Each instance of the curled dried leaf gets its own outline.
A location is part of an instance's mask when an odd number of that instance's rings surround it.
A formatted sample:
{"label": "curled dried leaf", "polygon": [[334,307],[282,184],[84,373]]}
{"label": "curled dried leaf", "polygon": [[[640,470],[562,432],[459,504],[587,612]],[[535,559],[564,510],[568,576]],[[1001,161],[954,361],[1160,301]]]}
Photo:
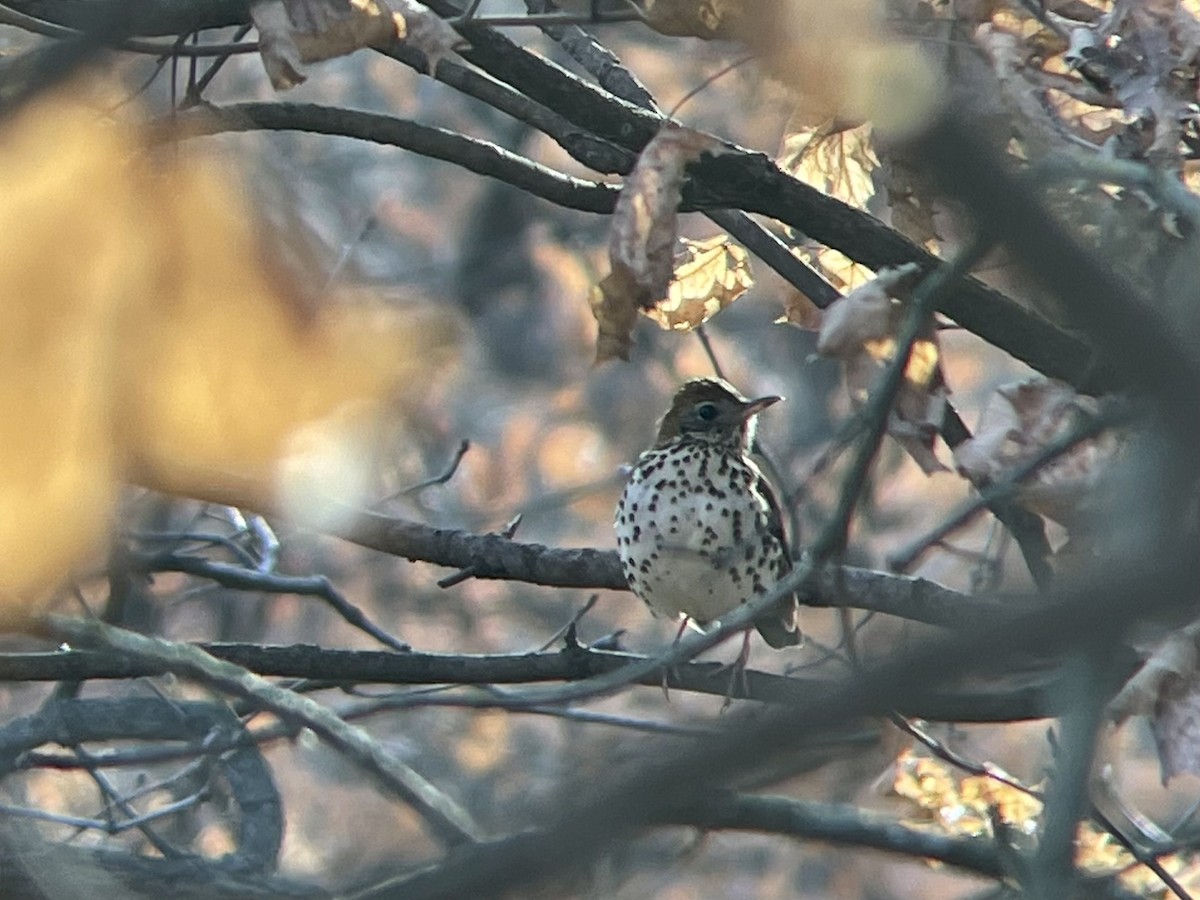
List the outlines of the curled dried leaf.
{"label": "curled dried leaf", "polygon": [[396,11],[403,25],[399,37],[424,53],[428,59],[428,71],[433,74],[441,60],[467,48],[469,43],[449,24],[425,5],[414,0],[386,0]]}
{"label": "curled dried leaf", "polygon": [[[1096,413],[1096,399],[1077,394],[1068,384],[1048,379],[1034,379],[1002,386],[988,399],[975,436],[954,449],[956,468],[977,483],[986,483],[1004,476],[1015,467],[1035,457],[1048,446],[1067,437],[1080,423],[1082,415]],[[1108,432],[1081,442],[1040,469],[1023,483],[1016,495],[1018,500],[1030,510],[1051,518],[1070,529],[1086,528],[1103,502],[1096,489],[1120,452],[1122,441],[1115,433]]]}
{"label": "curled dried leaf", "polygon": [[666,297],[644,311],[645,315],[667,330],[688,331],[703,323],[738,298],[753,285],[747,253],[743,248],[731,243],[724,234],[699,242],[681,238],[683,246]]}
{"label": "curled dried leaf", "polygon": [[[896,335],[905,314],[905,299],[920,277],[918,266],[910,265],[881,271],[876,278],[830,305],[824,312],[817,347],[819,354],[840,359],[851,400],[858,406],[863,405],[880,374],[896,356]],[[914,344],[905,371],[904,381],[889,416],[888,433],[897,440],[927,474],[946,470],[932,450],[945,412],[947,391],[940,363],[940,349],[932,319]]]}
{"label": "curled dried leaf", "polygon": [[1110,714],[1119,724],[1135,714],[1148,715],[1160,763],[1160,775],[1164,785],[1178,773],[1200,774],[1200,623],[1192,623],[1180,632],[1169,636],[1148,658],[1141,669],[1127,682],[1110,706]]}
{"label": "curled dried leaf", "polygon": [[260,55],[273,86],[278,90],[288,89],[306,80],[301,70],[302,65],[348,54],[365,47],[383,47],[399,38],[427,54],[430,72],[435,71],[439,60],[467,46],[466,42],[453,28],[426,6],[415,0],[261,0],[250,7],[251,18],[259,32]]}
{"label": "curled dried leaf", "polygon": [[776,320],[776,324],[791,324],[808,331],[820,331],[823,319],[824,311],[814,303],[808,296],[796,289],[792,289],[784,298],[784,314]]}
{"label": "curled dried leaf", "polygon": [[362,47],[381,46],[404,35],[404,20],[397,18],[386,4],[377,0],[267,0],[250,5],[251,18],[259,32],[260,55],[273,86],[278,90],[288,89],[306,80],[300,65],[348,54]]}
{"label": "curled dried leaf", "polygon": [[615,268],[590,290],[589,303],[598,325],[596,356],[597,363],[616,358],[628,360],[632,342],[632,332],[637,320],[640,307],[637,298],[637,287],[629,279],[627,270]]}
{"label": "curled dried leaf", "polygon": [[667,296],[674,271],[674,249],[677,233],[677,216],[686,165],[704,153],[720,151],[722,144],[714,137],[669,123],[644,148],[633,170],[626,179],[614,212],[610,229],[609,255],[611,271],[591,293],[591,306],[600,328],[596,362],[602,362],[615,357],[627,358],[638,310],[650,308],[658,300]]}
{"label": "curled dried leaf", "polygon": [[1142,666],[1125,684],[1109,704],[1108,713],[1116,724],[1121,725],[1132,715],[1151,715],[1154,710],[1166,679],[1173,677],[1187,679],[1200,665],[1200,624],[1192,623],[1179,632],[1171,634],[1147,656]]}

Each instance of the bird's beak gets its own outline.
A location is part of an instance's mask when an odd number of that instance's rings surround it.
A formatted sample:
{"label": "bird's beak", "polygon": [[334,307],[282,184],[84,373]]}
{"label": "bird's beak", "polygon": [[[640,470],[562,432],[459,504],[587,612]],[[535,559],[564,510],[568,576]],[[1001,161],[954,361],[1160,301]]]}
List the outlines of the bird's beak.
{"label": "bird's beak", "polygon": [[756,415],[775,403],[779,402],[784,398],[777,396],[765,396],[747,402],[743,407],[738,418],[745,421]]}

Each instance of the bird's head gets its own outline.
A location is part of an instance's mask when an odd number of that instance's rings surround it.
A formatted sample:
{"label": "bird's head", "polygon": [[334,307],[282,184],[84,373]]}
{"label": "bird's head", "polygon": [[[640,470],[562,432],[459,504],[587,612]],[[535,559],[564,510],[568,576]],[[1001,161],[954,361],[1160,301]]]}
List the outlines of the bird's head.
{"label": "bird's head", "polygon": [[668,411],[661,421],[655,446],[664,446],[683,436],[689,436],[715,443],[728,443],[744,449],[749,447],[753,440],[755,415],[783,398],[776,396],[766,396],[751,400],[743,396],[724,380],[701,377],[684,383],[676,393]]}

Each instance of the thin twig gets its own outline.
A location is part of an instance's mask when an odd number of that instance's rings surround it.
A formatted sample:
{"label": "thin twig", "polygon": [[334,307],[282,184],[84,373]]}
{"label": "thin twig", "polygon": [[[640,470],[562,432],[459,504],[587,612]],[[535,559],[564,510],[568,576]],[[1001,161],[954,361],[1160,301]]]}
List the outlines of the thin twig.
{"label": "thin twig", "polygon": [[399,490],[385,498],[385,502],[402,496],[409,496],[420,492],[430,487],[446,484],[454,477],[465,454],[470,450],[471,445],[468,439],[462,439],[456,449],[451,458],[441,473]]}
{"label": "thin twig", "polygon": [[148,572],[159,571],[181,572],[210,580],[224,587],[236,590],[318,597],[326,602],[346,621],[392,649],[403,653],[412,648],[371,621],[363,611],[344,597],[326,576],[285,576],[190,556],[175,554],[135,556],[134,560],[141,569]]}

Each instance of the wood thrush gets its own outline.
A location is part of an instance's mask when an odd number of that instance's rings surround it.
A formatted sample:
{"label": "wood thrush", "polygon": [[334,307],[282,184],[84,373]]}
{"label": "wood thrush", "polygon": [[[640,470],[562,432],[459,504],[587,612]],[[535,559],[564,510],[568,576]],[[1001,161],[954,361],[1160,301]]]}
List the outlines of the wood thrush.
{"label": "wood thrush", "polygon": [[[660,425],[655,444],[639,457],[618,504],[615,524],[619,554],[629,587],[657,614],[688,619],[701,627],[755,597],[768,592],[792,567],[778,504],[762,472],[750,457],[756,415],[782,398],[771,396],[748,400],[724,381],[706,378],[687,381],[678,391]],[[797,600],[793,596],[754,623],[770,646],[780,648],[800,643]]]}

